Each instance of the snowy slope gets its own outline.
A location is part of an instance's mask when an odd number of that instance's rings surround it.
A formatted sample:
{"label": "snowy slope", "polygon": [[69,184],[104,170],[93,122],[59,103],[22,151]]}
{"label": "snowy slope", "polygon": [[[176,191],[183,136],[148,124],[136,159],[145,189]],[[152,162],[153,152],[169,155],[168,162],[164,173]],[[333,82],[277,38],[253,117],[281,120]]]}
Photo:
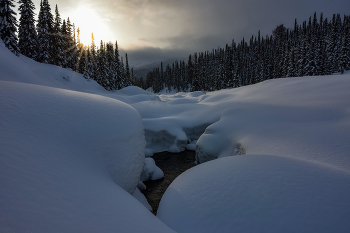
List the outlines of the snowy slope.
{"label": "snowy slope", "polygon": [[93,80],[88,81],[80,74],[73,72],[69,69],[65,69],[57,66],[47,64],[39,63],[22,55],[17,57],[7,49],[2,41],[0,39],[0,80],[42,85],[45,86],[54,87],[71,90],[92,93],[104,92],[104,89]]}

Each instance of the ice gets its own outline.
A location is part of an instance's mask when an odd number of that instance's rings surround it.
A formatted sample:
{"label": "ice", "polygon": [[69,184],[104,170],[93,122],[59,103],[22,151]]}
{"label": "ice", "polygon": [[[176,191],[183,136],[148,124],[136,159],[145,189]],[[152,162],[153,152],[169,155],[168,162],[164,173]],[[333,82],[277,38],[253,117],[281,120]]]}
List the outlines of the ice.
{"label": "ice", "polygon": [[227,232],[266,232],[273,233],[288,232],[292,233],[297,232],[347,232],[350,226],[350,203],[349,199],[350,185],[350,173],[329,166],[298,159],[271,155],[238,155],[215,160],[199,165],[188,170],[175,179],[163,196],[159,207],[157,216],[178,233],[193,232],[219,232],[223,233]]}

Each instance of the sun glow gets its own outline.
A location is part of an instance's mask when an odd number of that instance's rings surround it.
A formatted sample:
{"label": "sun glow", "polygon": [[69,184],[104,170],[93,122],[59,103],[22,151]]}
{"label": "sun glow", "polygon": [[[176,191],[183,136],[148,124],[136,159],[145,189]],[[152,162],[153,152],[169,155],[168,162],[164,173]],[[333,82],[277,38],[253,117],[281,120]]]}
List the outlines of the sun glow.
{"label": "sun glow", "polygon": [[71,22],[75,24],[76,30],[79,28],[80,30],[80,41],[85,45],[90,45],[92,40],[91,35],[93,32],[94,36],[96,45],[99,46],[101,40],[108,42],[109,40],[113,40],[113,36],[112,36],[110,31],[106,25],[106,21],[97,14],[95,10],[92,9],[85,6],[80,6],[80,7],[71,12],[70,16]]}

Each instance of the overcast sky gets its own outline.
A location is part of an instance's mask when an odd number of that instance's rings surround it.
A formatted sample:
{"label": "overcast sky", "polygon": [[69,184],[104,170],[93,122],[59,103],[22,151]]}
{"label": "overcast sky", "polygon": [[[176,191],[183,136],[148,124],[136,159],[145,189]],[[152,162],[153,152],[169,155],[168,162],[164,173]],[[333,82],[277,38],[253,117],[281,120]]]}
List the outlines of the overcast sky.
{"label": "overcast sky", "polygon": [[[190,53],[208,50],[224,46],[233,39],[238,42],[244,37],[248,38],[256,34],[260,28],[262,36],[270,33],[279,23],[291,28],[294,24],[294,19],[297,18],[299,23],[309,18],[316,11],[319,15],[322,11],[325,17],[330,18],[333,13],[350,14],[350,0],[212,0],[86,0],[49,0],[53,12],[56,3],[57,4],[62,18],[70,17],[71,21],[84,32],[93,31],[97,41],[102,39],[107,42],[117,40],[123,56],[124,50],[128,52],[129,62],[133,65],[152,62],[174,58],[187,58]],[[38,12],[41,0],[33,0]],[[85,20],[80,22],[79,18]]]}

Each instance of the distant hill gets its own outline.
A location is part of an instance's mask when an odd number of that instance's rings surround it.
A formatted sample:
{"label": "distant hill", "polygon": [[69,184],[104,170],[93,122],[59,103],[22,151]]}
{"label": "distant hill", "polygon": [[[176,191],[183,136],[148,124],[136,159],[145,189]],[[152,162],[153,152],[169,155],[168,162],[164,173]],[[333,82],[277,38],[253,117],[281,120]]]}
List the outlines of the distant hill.
{"label": "distant hill", "polygon": [[[151,71],[155,68],[157,68],[161,66],[161,61],[157,62],[155,62],[143,65],[133,67],[134,71],[134,75],[136,78],[140,78],[142,77],[145,79],[147,75],[147,73]],[[163,66],[165,71],[165,67],[169,64],[171,65],[173,63],[177,60],[181,60],[179,59],[170,59],[163,61]]]}

